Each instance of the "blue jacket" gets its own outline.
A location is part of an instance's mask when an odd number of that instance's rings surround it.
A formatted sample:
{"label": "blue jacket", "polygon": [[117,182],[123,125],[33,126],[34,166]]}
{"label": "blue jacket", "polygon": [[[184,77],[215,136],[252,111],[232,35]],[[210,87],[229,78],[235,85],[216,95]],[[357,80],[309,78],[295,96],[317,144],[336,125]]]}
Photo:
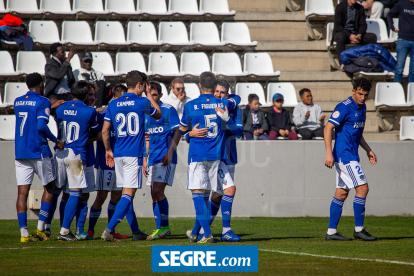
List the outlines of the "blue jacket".
{"label": "blue jacket", "polygon": [[350,59],[360,57],[370,57],[378,59],[384,71],[394,72],[396,65],[396,61],[394,57],[390,54],[388,50],[381,46],[376,44],[369,44],[364,46],[356,47],[343,51],[340,56],[340,62],[345,65],[350,64]]}

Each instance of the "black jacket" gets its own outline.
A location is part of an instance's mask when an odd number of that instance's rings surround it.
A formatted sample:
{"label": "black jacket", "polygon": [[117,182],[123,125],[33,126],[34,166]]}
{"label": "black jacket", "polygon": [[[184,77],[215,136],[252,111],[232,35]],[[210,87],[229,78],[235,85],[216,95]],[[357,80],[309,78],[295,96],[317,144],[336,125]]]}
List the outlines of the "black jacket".
{"label": "black jacket", "polygon": [[273,130],[277,132],[281,129],[290,131],[293,125],[292,125],[289,112],[286,110],[282,108],[282,112],[280,113],[275,112],[274,108],[272,106],[271,108],[268,112],[268,119],[270,127],[270,130]]}
{"label": "black jacket", "polygon": [[[352,34],[344,28],[347,20],[347,8],[348,2],[344,1],[337,5],[335,12],[334,19],[334,28],[333,32],[332,41],[336,33],[340,32],[345,33],[348,37]],[[367,25],[366,20],[365,11],[362,5],[357,3],[353,6],[356,8],[356,14],[355,25],[357,34],[365,35],[367,29]]]}
{"label": "black jacket", "polygon": [[[242,114],[243,133],[248,132],[253,134],[254,131],[253,126],[253,119],[250,110],[249,106],[247,105],[243,111]],[[259,128],[262,128],[265,132],[269,129],[266,117],[265,118],[265,113],[259,108],[257,112],[257,114],[259,121]]]}
{"label": "black jacket", "polygon": [[75,79],[73,75],[72,68],[69,62],[65,61],[61,64],[53,58],[50,58],[45,66],[45,97],[49,97],[54,94],[55,89],[65,75],[67,75],[69,88],[75,83]]}

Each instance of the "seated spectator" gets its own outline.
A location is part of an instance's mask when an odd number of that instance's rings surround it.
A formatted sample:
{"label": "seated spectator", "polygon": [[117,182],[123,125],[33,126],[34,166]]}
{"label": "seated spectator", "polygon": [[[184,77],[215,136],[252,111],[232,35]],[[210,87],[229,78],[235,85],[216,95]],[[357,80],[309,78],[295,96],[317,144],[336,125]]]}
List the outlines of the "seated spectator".
{"label": "seated spectator", "polygon": [[183,110],[186,103],[191,100],[190,98],[186,96],[184,84],[183,80],[179,78],[175,78],[172,82],[172,93],[168,94],[170,95],[164,99],[163,102],[172,106],[175,108],[180,119],[183,115]]}
{"label": "seated spectator", "polygon": [[294,108],[293,117],[293,121],[298,129],[298,134],[301,135],[303,140],[310,140],[314,137],[324,137],[324,122],[325,116],[322,111],[321,107],[313,102],[313,98],[310,90],[306,88],[299,91],[301,102]]}
{"label": "seated spectator", "polygon": [[106,82],[103,73],[95,70],[92,68],[93,62],[93,58],[92,53],[88,52],[84,52],[81,56],[81,68],[73,71],[74,77],[76,81],[83,80],[89,81],[97,84],[98,90],[96,90],[96,107],[102,107],[103,103],[108,96],[106,92],[107,91],[106,86]]}
{"label": "seated spectator", "polygon": [[341,52],[345,50],[345,45],[350,43],[353,44],[359,44],[363,45],[370,44],[377,44],[377,38],[375,34],[370,33],[366,33],[367,27],[366,18],[365,14],[364,7],[358,4],[356,0],[348,0],[344,1],[337,5],[335,12],[334,21],[333,40],[337,43],[336,47],[338,56],[340,56]]}
{"label": "seated spectator", "polygon": [[294,125],[291,122],[290,115],[288,111],[282,107],[284,102],[284,98],[282,94],[277,93],[273,95],[273,106],[268,112],[268,118],[270,129],[269,136],[270,140],[275,140],[279,136],[293,140],[298,140],[298,137],[294,129]]}
{"label": "seated spectator", "polygon": [[248,104],[242,113],[243,132],[245,140],[269,140],[269,136],[264,132],[268,130],[268,125],[267,121],[265,117],[265,113],[260,109],[259,97],[255,94],[250,94],[248,97]]}
{"label": "seated spectator", "polygon": [[366,15],[371,19],[379,19],[383,17],[384,10],[384,6],[382,2],[377,0],[363,0],[361,3],[361,4],[364,8],[366,11]]}
{"label": "seated spectator", "polygon": [[48,97],[51,101],[52,105],[56,100],[62,100],[69,101],[73,99],[71,92],[71,87],[75,82],[70,61],[76,52],[72,48],[70,51],[66,59],[65,49],[63,45],[59,43],[55,43],[50,46],[50,53],[52,56],[48,61],[45,66],[45,97]]}

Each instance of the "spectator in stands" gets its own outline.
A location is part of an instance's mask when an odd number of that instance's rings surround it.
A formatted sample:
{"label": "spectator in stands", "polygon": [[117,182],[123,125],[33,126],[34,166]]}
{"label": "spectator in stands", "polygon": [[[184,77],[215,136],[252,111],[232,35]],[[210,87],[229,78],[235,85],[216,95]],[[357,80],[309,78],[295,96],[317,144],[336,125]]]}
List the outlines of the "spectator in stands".
{"label": "spectator in stands", "polygon": [[75,54],[75,50],[71,49],[66,59],[65,49],[63,45],[59,43],[55,43],[50,46],[50,53],[52,56],[49,60],[45,66],[45,97],[48,97],[51,101],[52,105],[56,100],[62,100],[69,101],[73,99],[71,93],[71,87],[75,82],[70,61]]}
{"label": "spectator in stands", "polygon": [[190,98],[186,96],[184,84],[183,80],[179,78],[175,78],[172,82],[172,92],[174,93],[170,93],[168,97],[166,97],[163,101],[163,103],[169,104],[175,108],[177,112],[180,119],[183,115],[183,110],[186,103],[191,100]]}
{"label": "spectator in stands", "polygon": [[265,114],[260,108],[259,97],[255,94],[250,94],[248,97],[248,104],[242,113],[243,132],[245,140],[269,140],[269,136],[264,132],[268,130],[268,126],[267,119],[265,118]]}
{"label": "spectator in stands", "polygon": [[293,114],[293,121],[298,129],[298,134],[301,135],[303,140],[310,140],[314,137],[324,137],[324,122],[325,116],[322,111],[321,107],[313,102],[313,97],[311,91],[306,88],[302,88],[299,93],[301,101],[294,109]]}
{"label": "spectator in stands", "polygon": [[269,136],[270,140],[275,140],[279,136],[293,140],[298,140],[298,137],[294,129],[294,125],[291,122],[290,115],[288,111],[282,107],[284,102],[284,96],[278,92],[273,95],[273,106],[268,112],[268,118],[270,129]]}
{"label": "spectator in stands", "polygon": [[96,91],[96,106],[99,107],[103,106],[104,98],[108,97],[107,93],[106,84],[105,78],[103,73],[95,70],[92,67],[93,62],[93,58],[92,53],[88,52],[84,52],[81,56],[81,68],[73,71],[74,77],[76,81],[85,80],[91,82],[96,83],[98,88]]}
{"label": "spectator in stands", "polygon": [[365,12],[364,7],[358,4],[356,0],[347,0],[337,5],[335,12],[334,21],[333,40],[337,43],[336,47],[338,56],[345,50],[345,45],[350,43],[353,44],[359,44],[363,45],[370,44],[377,44],[377,39],[376,34],[366,33],[367,28]]}
{"label": "spectator in stands", "polygon": [[361,3],[361,4],[364,8],[366,11],[366,15],[371,19],[378,19],[383,17],[384,10],[384,6],[382,2],[378,0],[363,0]]}
{"label": "spectator in stands", "polygon": [[[387,17],[389,28],[398,33],[398,39],[396,47],[397,63],[395,71],[394,82],[402,83],[402,77],[406,59],[409,53],[411,57],[410,61],[409,70],[408,82],[414,82],[414,14],[414,0],[407,1],[401,1],[394,6],[388,14]],[[392,17],[399,15],[399,26],[394,26]]]}

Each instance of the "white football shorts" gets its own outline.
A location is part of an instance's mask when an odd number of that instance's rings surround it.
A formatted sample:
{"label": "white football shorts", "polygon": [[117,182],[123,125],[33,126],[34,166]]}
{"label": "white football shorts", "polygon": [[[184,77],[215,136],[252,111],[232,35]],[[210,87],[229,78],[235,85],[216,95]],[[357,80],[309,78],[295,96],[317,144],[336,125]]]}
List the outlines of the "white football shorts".
{"label": "white football shorts", "polygon": [[90,193],[95,191],[95,179],[94,166],[88,166],[90,167],[86,167],[85,171],[86,175],[87,188],[82,190],[82,193]]}
{"label": "white football shorts", "polygon": [[139,158],[135,157],[115,157],[115,170],[117,181],[117,187],[122,188],[129,188],[142,189],[142,166]]}
{"label": "white football shorts", "polygon": [[68,148],[61,151],[57,150],[55,154],[56,161],[57,167],[57,180],[56,187],[60,189],[67,185],[71,189],[83,189],[87,188],[86,173],[86,167],[83,165],[80,153],[77,156],[72,149]]}
{"label": "white football shorts", "polygon": [[122,191],[122,188],[118,188],[116,184],[116,177],[115,170],[103,170],[99,168],[97,172],[96,183],[95,189],[98,191],[102,190],[105,191]]}
{"label": "white football shorts", "polygon": [[234,181],[234,176],[235,166],[233,165],[227,165],[223,162],[221,161],[219,166],[217,175],[218,179],[218,184],[220,188],[221,186],[221,190],[216,191],[216,193],[223,195],[223,191],[227,189],[228,188],[235,186]]}
{"label": "white football shorts", "polygon": [[170,164],[166,166],[162,166],[162,163],[156,163],[154,164],[148,168],[148,172],[147,185],[152,186],[154,182],[164,183],[170,186],[172,186],[176,168],[176,164],[174,164],[170,163]]}
{"label": "white football shorts", "polygon": [[44,186],[45,186],[56,179],[56,167],[54,159],[51,157],[44,157],[46,158],[34,159],[21,159],[15,160],[16,173],[17,185],[31,185],[33,180],[34,174],[38,175],[39,178]]}
{"label": "white football shorts", "polygon": [[335,162],[336,174],[336,188],[341,188],[347,190],[363,185],[368,183],[367,179],[364,173],[360,164],[356,161],[352,161],[344,165],[342,162]]}
{"label": "white football shorts", "polygon": [[211,161],[191,162],[188,166],[187,189],[192,190],[211,190],[215,192],[221,192],[222,188],[218,180],[218,175],[217,175],[219,167],[221,160],[214,160],[216,161]]}

